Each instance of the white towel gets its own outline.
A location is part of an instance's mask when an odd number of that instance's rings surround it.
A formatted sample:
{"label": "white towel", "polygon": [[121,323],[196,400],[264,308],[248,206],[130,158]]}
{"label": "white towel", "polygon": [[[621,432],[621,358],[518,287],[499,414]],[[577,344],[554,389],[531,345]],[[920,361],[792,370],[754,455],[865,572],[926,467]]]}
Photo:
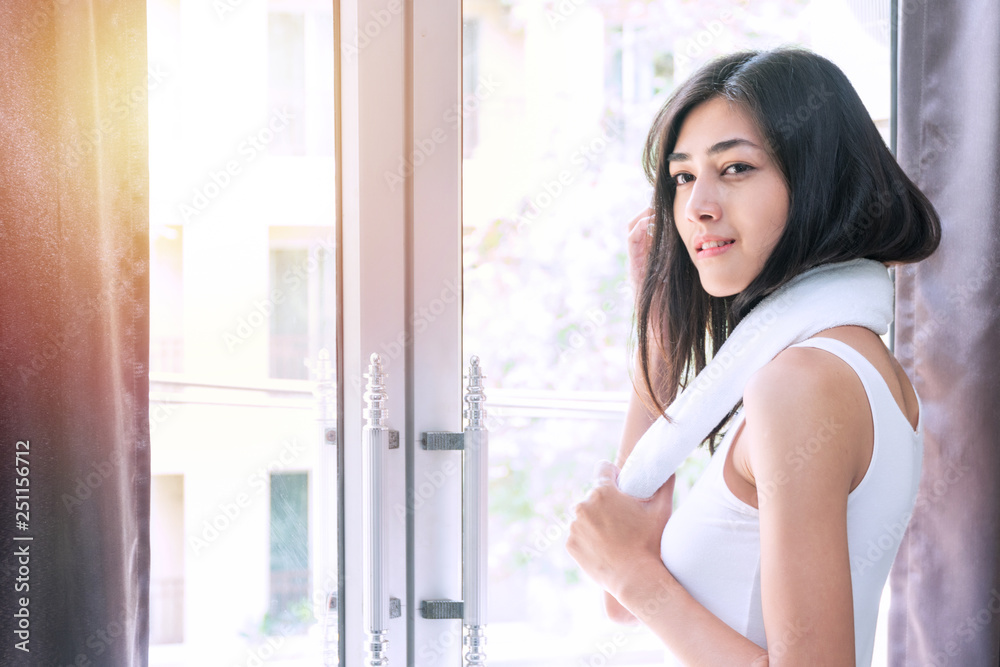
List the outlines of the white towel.
{"label": "white towel", "polygon": [[640,439],[622,469],[618,481],[619,488],[636,498],[650,498],[742,398],[744,387],[750,377],[789,345],[802,341],[828,328],[844,325],[863,326],[883,336],[893,318],[893,285],[885,265],[873,260],[859,259],[816,267],[799,275],[761,301],[737,326],[711,361],[665,410],[672,422],[660,416]]}

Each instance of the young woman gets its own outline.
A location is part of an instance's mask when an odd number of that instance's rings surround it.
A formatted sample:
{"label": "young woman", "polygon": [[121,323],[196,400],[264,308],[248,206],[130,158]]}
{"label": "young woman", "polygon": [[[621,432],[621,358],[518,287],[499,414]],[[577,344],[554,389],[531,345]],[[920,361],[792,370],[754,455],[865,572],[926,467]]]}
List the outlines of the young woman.
{"label": "young woman", "polygon": [[[617,474],[642,434],[718,351],[734,328],[760,301],[808,269],[865,257],[889,265],[926,259],[940,242],[940,224],[932,205],[898,167],[845,75],[828,60],[801,49],[735,53],[709,63],[678,89],[658,115],[648,138],[643,164],[655,190],[653,207],[629,223],[630,260],[637,283],[637,376],[617,462],[600,466],[597,486],[578,507],[566,548],[605,592],[607,613],[615,620],[643,622],[685,666],[870,665],[880,594],[914,504],[922,454],[919,401],[909,379],[877,334],[860,326],[835,326],[780,352],[745,383],[741,403],[708,436],[713,459],[685,502],[672,514],[672,476],[651,499],[637,500],[616,488]],[[729,427],[717,448],[715,443],[727,422]]]}

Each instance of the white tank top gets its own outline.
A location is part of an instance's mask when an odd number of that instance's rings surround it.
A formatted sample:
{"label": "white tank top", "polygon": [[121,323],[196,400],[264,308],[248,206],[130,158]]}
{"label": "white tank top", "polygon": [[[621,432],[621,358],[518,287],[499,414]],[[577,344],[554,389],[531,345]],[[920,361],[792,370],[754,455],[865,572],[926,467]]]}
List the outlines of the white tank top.
{"label": "white tank top", "polygon": [[[791,346],[820,348],[836,355],[852,367],[862,381],[870,403],[875,431],[871,461],[861,483],[848,495],[847,526],[853,596],[856,658],[857,667],[871,665],[879,599],[914,506],[921,472],[923,449],[923,412],[918,396],[919,418],[916,432],[900,409],[880,373],[859,352],[839,340],[816,337]],[[767,648],[760,591],[760,544],[758,510],[735,497],[724,480],[723,468],[734,435],[745,418],[741,407],[707,467],[682,504],[676,508],[665,527],[661,542],[661,558],[668,569],[693,597],[724,622],[763,648]],[[806,449],[822,446],[823,434],[818,433],[816,440],[805,444]]]}

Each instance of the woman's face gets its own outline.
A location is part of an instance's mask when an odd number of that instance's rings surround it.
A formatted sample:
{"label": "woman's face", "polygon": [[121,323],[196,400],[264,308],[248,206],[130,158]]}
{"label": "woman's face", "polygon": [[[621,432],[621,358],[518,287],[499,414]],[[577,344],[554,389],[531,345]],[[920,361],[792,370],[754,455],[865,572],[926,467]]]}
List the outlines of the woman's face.
{"label": "woman's face", "polygon": [[677,230],[699,274],[702,286],[710,294],[717,297],[734,295],[744,290],[760,272],[785,227],[789,206],[789,194],[781,171],[764,148],[764,142],[750,117],[738,107],[721,98],[713,98],[695,107],[683,122],[674,150],[668,157],[670,174],[676,185],[673,213]]}

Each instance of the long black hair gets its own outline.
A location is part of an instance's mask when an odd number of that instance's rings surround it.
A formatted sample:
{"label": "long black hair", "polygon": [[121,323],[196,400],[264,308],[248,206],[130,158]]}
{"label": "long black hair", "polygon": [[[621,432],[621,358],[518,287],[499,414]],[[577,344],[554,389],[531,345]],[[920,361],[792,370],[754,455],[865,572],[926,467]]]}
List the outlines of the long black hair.
{"label": "long black hair", "polygon": [[[650,404],[659,414],[718,351],[735,326],[757,303],[796,275],[821,264],[864,258],[890,263],[916,262],[929,256],[940,242],[940,221],[931,203],[906,175],[887,148],[861,100],[843,72],[829,60],[804,49],[784,48],[768,51],[744,51],[720,57],[706,64],[672,94],[653,122],[643,154],[643,168],[654,189],[655,224],[645,278],[637,294],[636,315],[639,372]],[[761,271],[740,294],[713,298],[701,286],[699,276],[676,229],[673,214],[675,188],[667,162],[686,117],[697,106],[718,97],[734,103],[756,123],[770,155],[783,174],[790,195],[787,225]],[[714,452],[715,439],[728,417],[709,434],[709,449]]]}

